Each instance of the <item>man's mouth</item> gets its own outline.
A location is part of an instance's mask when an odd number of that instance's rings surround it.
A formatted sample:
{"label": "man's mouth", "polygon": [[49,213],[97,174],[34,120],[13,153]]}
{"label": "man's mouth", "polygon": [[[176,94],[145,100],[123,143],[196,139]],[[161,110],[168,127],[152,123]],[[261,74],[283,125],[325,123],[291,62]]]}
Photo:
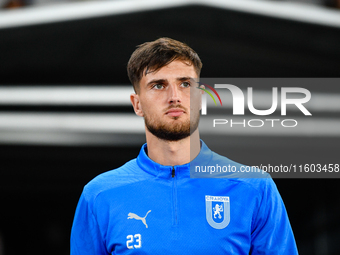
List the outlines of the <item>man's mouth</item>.
{"label": "man's mouth", "polygon": [[179,108],[171,108],[173,109],[169,109],[166,113],[166,115],[173,117],[177,117],[182,115],[183,113],[184,115],[184,110]]}

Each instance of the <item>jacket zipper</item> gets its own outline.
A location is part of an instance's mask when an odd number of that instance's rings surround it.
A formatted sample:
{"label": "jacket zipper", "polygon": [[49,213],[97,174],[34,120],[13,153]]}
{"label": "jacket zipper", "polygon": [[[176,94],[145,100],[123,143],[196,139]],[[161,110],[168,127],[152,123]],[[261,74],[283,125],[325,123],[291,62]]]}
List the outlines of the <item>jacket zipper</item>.
{"label": "jacket zipper", "polygon": [[177,183],[175,169],[173,166],[172,168],[171,174],[172,178],[172,188],[173,206],[173,220],[172,224],[173,226],[177,226],[178,222],[177,213]]}

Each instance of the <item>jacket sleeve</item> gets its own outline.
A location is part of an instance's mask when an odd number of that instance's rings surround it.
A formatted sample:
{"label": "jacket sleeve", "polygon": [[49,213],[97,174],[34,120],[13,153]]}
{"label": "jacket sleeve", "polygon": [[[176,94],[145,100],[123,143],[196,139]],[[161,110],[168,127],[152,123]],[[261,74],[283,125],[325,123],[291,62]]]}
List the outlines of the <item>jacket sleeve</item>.
{"label": "jacket sleeve", "polygon": [[70,255],[105,255],[109,254],[106,249],[104,243],[100,229],[99,225],[88,201],[87,201],[83,192],[78,203],[75,215],[71,232],[70,249],[71,250]]}
{"label": "jacket sleeve", "polygon": [[260,205],[256,213],[254,214],[252,227],[251,240],[252,240],[250,254],[253,255],[265,255],[269,254],[282,255],[297,255],[298,253],[292,229],[288,217],[284,204],[275,184],[271,178],[265,179],[265,186],[263,190],[262,201],[261,199]]}

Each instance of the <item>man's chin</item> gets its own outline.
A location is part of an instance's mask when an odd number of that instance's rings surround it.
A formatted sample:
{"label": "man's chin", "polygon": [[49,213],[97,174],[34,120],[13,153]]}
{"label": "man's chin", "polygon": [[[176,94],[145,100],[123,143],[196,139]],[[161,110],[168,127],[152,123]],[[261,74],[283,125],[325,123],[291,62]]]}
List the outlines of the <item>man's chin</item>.
{"label": "man's chin", "polygon": [[158,138],[163,140],[170,141],[178,141],[187,137],[190,136],[190,128],[179,124],[180,125],[174,125],[168,124],[170,125],[164,125],[161,127],[155,127],[148,125],[147,126],[148,131]]}
{"label": "man's chin", "polygon": [[[159,122],[150,121],[150,119],[145,116],[145,121],[146,127],[150,133],[160,139],[167,141],[178,141],[188,137],[197,129],[198,125],[194,125],[197,123],[190,123],[190,119],[188,119],[184,114],[179,116],[167,116],[167,118],[157,121]],[[194,130],[190,129],[194,127]]]}
{"label": "man's chin", "polygon": [[177,116],[168,116],[170,115],[166,116],[169,117],[167,119],[171,121],[169,122],[176,120],[180,120],[184,122],[185,120],[184,116],[183,115]]}

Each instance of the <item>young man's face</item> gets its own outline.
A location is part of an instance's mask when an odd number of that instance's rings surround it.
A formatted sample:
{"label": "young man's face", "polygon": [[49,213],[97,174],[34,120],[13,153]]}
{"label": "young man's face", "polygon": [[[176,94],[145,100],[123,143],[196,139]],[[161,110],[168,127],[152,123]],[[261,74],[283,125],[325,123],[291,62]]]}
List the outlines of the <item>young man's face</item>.
{"label": "young man's face", "polygon": [[[156,72],[150,72],[143,76],[140,82],[138,95],[132,95],[131,100],[137,115],[144,117],[147,129],[154,135],[164,140],[175,141],[188,137],[191,133],[197,129],[199,118],[199,112],[201,104],[201,90],[195,88],[198,86],[196,82],[198,77],[193,65],[189,65],[184,61],[176,60],[163,67]],[[190,122],[190,113],[192,115]],[[190,105],[190,99],[192,103]]]}

